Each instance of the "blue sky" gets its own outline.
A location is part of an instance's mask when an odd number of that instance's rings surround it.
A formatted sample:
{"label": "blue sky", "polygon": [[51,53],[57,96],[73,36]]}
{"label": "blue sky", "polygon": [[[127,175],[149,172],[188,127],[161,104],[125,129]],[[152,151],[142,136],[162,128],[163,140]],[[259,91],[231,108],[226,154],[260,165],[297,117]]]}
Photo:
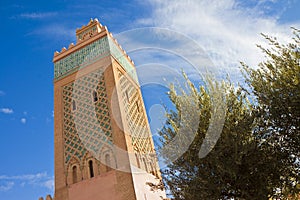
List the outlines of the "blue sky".
{"label": "blue sky", "polygon": [[[244,61],[254,68],[263,58],[255,44],[265,44],[258,33],[262,32],[276,36],[282,41],[289,41],[291,34],[290,26],[300,28],[299,0],[189,0],[185,1],[175,0],[134,0],[130,1],[88,0],[17,1],[1,0],[0,5],[1,38],[0,91],[0,157],[1,161],[0,170],[0,200],[33,199],[53,193],[53,151],[53,65],[52,60],[54,51],[59,50],[75,41],[75,29],[87,24],[90,18],[96,18],[112,32],[117,38],[125,31],[146,27],[159,27],[174,31],[196,42],[221,74],[229,74],[235,81],[241,81],[238,62]],[[142,86],[145,97],[146,107],[148,111],[162,108],[158,106],[152,106],[168,100],[163,94],[167,87],[162,87],[161,92],[156,94],[150,84],[155,84],[157,75],[168,77],[170,70],[161,74],[157,66],[173,68],[174,58],[165,59],[170,52],[159,50],[153,55],[149,52],[133,52],[129,53],[139,69],[146,65],[149,72],[147,77],[142,69],[138,74],[142,83],[147,83]],[[189,59],[177,62],[195,82],[197,79],[192,68],[185,68],[185,64]],[[160,127],[163,121],[153,120],[151,129],[155,130]],[[143,37],[138,37],[135,42],[143,43]],[[180,54],[174,54],[181,60]],[[122,36],[119,41],[122,46]]]}

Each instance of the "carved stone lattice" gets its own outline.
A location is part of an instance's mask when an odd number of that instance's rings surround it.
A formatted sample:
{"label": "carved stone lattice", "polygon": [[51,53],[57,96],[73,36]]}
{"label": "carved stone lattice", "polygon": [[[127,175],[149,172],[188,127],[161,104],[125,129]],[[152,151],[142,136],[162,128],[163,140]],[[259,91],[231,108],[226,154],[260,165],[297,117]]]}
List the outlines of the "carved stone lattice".
{"label": "carved stone lattice", "polygon": [[154,151],[150,142],[151,138],[151,134],[146,124],[147,124],[146,118],[145,114],[143,110],[143,106],[140,95],[138,91],[134,86],[132,82],[128,80],[128,78],[119,71],[119,82],[121,90],[122,102],[124,106],[125,110],[126,120],[128,124],[129,132],[131,135],[132,143],[135,152],[140,153],[153,153]]}
{"label": "carved stone lattice", "polygon": [[78,160],[82,161],[82,159],[87,152],[89,152],[95,157],[101,154],[102,149],[112,146],[112,132],[108,106],[107,94],[102,70],[97,70],[64,86],[63,91],[64,119],[64,137],[65,159],[66,166],[72,157],[74,157]]}

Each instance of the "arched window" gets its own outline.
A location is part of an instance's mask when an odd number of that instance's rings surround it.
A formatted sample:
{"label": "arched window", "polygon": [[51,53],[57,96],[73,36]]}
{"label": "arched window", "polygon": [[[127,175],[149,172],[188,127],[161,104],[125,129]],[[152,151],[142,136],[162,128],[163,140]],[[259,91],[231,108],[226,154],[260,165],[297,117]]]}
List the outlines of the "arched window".
{"label": "arched window", "polygon": [[96,91],[94,89],[93,94],[93,101],[96,102],[98,101],[98,95]]}
{"label": "arched window", "polygon": [[93,162],[91,159],[88,163],[89,166],[90,178],[93,178],[94,176],[93,163]]}
{"label": "arched window", "polygon": [[76,183],[77,181],[77,167],[75,166],[73,166],[72,171],[73,183]]}
{"label": "arched window", "polygon": [[76,109],[76,103],[74,99],[72,102],[72,110],[75,111]]}
{"label": "arched window", "polygon": [[105,158],[106,170],[107,172],[111,170],[110,165],[111,167],[110,157],[110,156],[111,155],[107,154],[106,153]]}

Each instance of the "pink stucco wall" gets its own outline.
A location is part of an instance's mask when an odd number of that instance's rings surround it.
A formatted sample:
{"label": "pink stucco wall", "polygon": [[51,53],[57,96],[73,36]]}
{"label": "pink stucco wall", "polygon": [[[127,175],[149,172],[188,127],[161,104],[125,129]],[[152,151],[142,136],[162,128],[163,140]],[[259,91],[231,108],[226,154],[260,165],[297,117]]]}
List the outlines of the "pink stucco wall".
{"label": "pink stucco wall", "polygon": [[116,182],[116,176],[114,171],[112,171],[102,175],[74,184],[69,187],[69,199],[72,200],[119,200],[116,196],[115,186]]}

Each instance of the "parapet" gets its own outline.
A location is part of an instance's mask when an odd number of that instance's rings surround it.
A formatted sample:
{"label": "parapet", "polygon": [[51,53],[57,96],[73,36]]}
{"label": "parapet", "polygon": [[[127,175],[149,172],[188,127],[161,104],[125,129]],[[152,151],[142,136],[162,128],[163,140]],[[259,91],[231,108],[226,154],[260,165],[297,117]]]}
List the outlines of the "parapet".
{"label": "parapet", "polygon": [[65,53],[65,52],[69,52],[83,42],[103,32],[106,32],[110,37],[113,41],[123,53],[132,64],[134,65],[134,63],[130,57],[128,56],[126,52],[117,41],[113,36],[112,33],[109,32],[106,26],[104,26],[99,22],[97,18],[93,19],[91,19],[87,25],[77,29],[76,32],[76,36],[77,40],[75,45],[74,43],[69,44],[68,48],[64,47],[62,48],[60,52],[59,51],[55,51],[54,54],[54,58]]}
{"label": "parapet", "polygon": [[98,20],[98,19],[94,18],[96,19],[91,19],[87,25],[77,29],[76,32],[76,37],[77,39],[76,44],[72,43],[70,44],[68,48],[64,47],[62,48],[60,52],[59,51],[55,51],[54,54],[54,58],[72,49],[78,45],[79,44],[103,32],[108,32],[107,27],[102,25]]}
{"label": "parapet", "polygon": [[81,65],[85,64],[85,61],[89,60],[89,62],[94,59],[98,59],[105,55],[111,55],[121,64],[126,68],[128,72],[132,70],[132,67],[134,67],[134,63],[131,58],[127,55],[126,51],[122,48],[112,34],[108,31],[107,27],[102,25],[97,19],[91,19],[88,24],[76,30],[76,36],[77,40],[75,45],[74,43],[69,44],[68,48],[63,47],[60,52],[55,51],[53,60],[54,64],[54,79],[59,80],[57,79],[63,77],[69,73],[73,73],[75,70],[79,69]]}
{"label": "parapet", "polygon": [[[47,195],[45,200],[55,200],[50,196],[52,195]],[[44,198],[42,197],[40,197],[39,200],[44,200]]]}
{"label": "parapet", "polygon": [[87,39],[98,33],[100,33],[103,28],[106,29],[106,28],[102,26],[102,25],[98,20],[96,17],[94,20],[92,18],[90,21],[86,26],[82,26],[82,27],[76,30],[76,33],[77,43],[79,42]]}

